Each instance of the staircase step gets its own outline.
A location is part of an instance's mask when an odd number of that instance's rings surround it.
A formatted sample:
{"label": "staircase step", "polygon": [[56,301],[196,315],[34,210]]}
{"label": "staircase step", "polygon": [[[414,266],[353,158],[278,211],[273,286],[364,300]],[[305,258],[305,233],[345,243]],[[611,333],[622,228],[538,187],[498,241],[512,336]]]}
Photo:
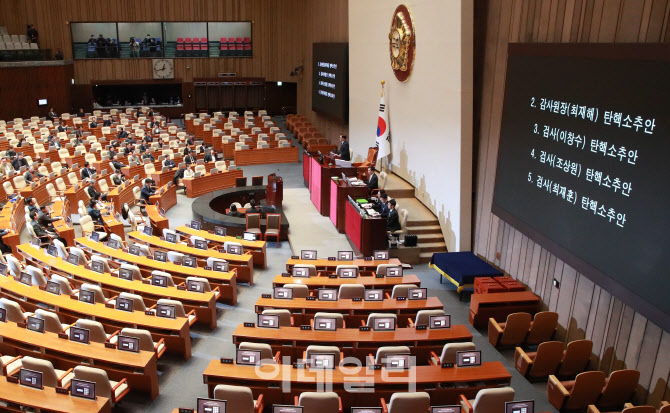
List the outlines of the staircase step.
{"label": "staircase step", "polygon": [[[421,234],[417,235],[418,243],[419,244],[444,242],[444,238],[442,234],[443,233],[431,233],[429,234]],[[414,233],[410,231],[410,235]]]}
{"label": "staircase step", "polygon": [[426,234],[437,233],[441,234],[441,229],[439,225],[412,225],[408,223],[407,227],[409,234]]}
{"label": "staircase step", "polygon": [[419,242],[417,246],[420,247],[422,252],[444,252],[447,250],[446,245],[444,242],[435,242],[423,243]]}
{"label": "staircase step", "polygon": [[385,190],[390,197],[396,199],[400,203],[399,199],[406,198],[413,198],[415,194],[415,192],[414,188],[410,188],[412,189],[385,189]]}
{"label": "staircase step", "polygon": [[432,258],[433,254],[433,252],[421,252],[419,256],[419,262],[422,263],[429,263]]}
{"label": "staircase step", "polygon": [[427,220],[415,220],[417,219],[412,220],[411,215],[410,213],[410,219],[408,219],[407,224],[408,227],[415,226],[438,226],[439,229],[439,222],[437,219]]}

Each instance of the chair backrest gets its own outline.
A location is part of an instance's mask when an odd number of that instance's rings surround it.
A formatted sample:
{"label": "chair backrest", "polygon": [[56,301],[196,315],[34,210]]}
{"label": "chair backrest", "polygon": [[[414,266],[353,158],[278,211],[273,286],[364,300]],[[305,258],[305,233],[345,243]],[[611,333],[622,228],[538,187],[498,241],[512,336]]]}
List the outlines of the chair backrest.
{"label": "chair backrest", "polygon": [[[120,268],[123,269],[127,270],[132,271],[133,276],[133,280],[143,280],[143,278],[140,269],[135,265],[129,264],[125,264],[125,263],[120,265]],[[93,256],[92,255],[92,259],[97,257]]]}
{"label": "chair backrest", "polygon": [[44,320],[44,327],[45,331],[51,332],[56,334],[63,333],[63,327],[61,323],[57,314],[52,312],[41,309],[36,309],[35,316],[40,319]]}
{"label": "chair backrest", "polygon": [[109,192],[109,187],[106,180],[105,179],[101,179],[97,181],[101,192],[104,193],[105,193]]}
{"label": "chair backrest", "polygon": [[303,413],[339,413],[339,404],[340,404],[338,395],[334,392],[302,392],[299,397],[299,405],[303,407]]}
{"label": "chair backrest", "polygon": [[253,394],[250,388],[241,386],[221,385],[217,385],[214,389],[214,399],[226,400],[226,411],[241,413],[254,413],[254,403]]}
{"label": "chair backrest", "polygon": [[368,315],[366,326],[373,326],[374,320],[377,318],[392,318],[396,319],[396,326],[397,324],[397,315],[392,313],[372,313]]}
{"label": "chair backrest", "polygon": [[523,343],[529,331],[531,320],[531,315],[528,313],[519,312],[521,313],[515,313],[508,315],[503,332],[502,337],[499,344],[503,346],[514,346]]}
{"label": "chair backrest", "polygon": [[557,373],[560,376],[574,376],[579,373],[583,372],[590,361],[593,343],[589,340],[578,340],[568,343],[561,362],[561,365]]}
{"label": "chair backrest", "polygon": [[18,175],[13,178],[14,187],[18,190],[26,189],[27,185],[27,184],[23,175]]}
{"label": "chair backrest", "polygon": [[291,312],[287,309],[266,309],[261,313],[264,315],[275,315],[279,316],[279,327],[291,327]]}
{"label": "chair backrest", "polygon": [[23,368],[31,370],[38,371],[42,373],[42,384],[47,387],[58,387],[58,375],[57,375],[53,365],[50,361],[26,356],[21,359]]}
{"label": "chair backrest", "polygon": [[598,401],[598,406],[604,408],[619,408],[625,403],[630,401],[637,387],[640,375],[639,371],[630,369],[626,369],[612,372],[607,380],[607,382]]}
{"label": "chair backrest", "polygon": [[154,352],[154,344],[153,340],[149,331],[143,329],[127,328],[123,328],[120,334],[126,336],[140,338],[140,350]]}
{"label": "chair backrest", "polygon": [[529,345],[536,345],[551,340],[552,337],[556,330],[558,321],[558,314],[555,312],[546,311],[535,314],[529,332],[525,342]]}
{"label": "chair backrest", "polygon": [[317,270],[315,265],[311,264],[297,264],[293,266],[299,268],[307,268],[309,273],[310,278],[311,277],[313,277],[317,276]]}
{"label": "chair backrest", "polygon": [[266,229],[271,229],[280,230],[281,222],[281,214],[268,213],[267,215],[266,213]]}
{"label": "chair backrest", "polygon": [[331,354],[335,355],[335,365],[339,365],[341,357],[340,358],[341,352],[339,347],[335,346],[313,345],[309,345],[305,352],[305,358],[308,359],[310,358],[310,355],[317,354]]}
{"label": "chair backrest", "polygon": [[[22,269],[22,266],[20,262],[13,255],[9,254],[8,254],[4,256],[4,257],[8,265],[9,273],[15,277],[19,276]],[[30,224],[26,226],[30,227]]]}
{"label": "chair backrest", "polygon": [[145,173],[148,174],[155,173],[156,171],[155,167],[153,163],[148,163],[144,165],[144,167]]}
{"label": "chair backrest", "polygon": [[413,284],[401,284],[394,286],[394,287],[392,291],[392,298],[394,299],[398,297],[407,297],[408,295],[408,290],[411,288],[417,288],[417,285]]}
{"label": "chair backrest", "polygon": [[70,172],[67,176],[69,183],[72,185],[78,184],[79,181],[77,176],[75,172]]}
{"label": "chair backrest", "polygon": [[492,388],[479,390],[472,404],[473,409],[473,413],[498,413],[504,411],[505,403],[513,400],[515,392],[513,388],[509,387],[503,387],[501,388]]}
{"label": "chair backrest", "polygon": [[93,292],[94,294],[94,298],[96,303],[105,303],[106,299],[102,290],[100,286],[93,284],[84,283],[80,286],[80,290],[89,291]]}
{"label": "chair backrest", "polygon": [[112,387],[108,377],[106,371],[101,369],[81,365],[74,368],[75,379],[95,382],[95,388],[96,396],[111,398]]}
{"label": "chair backrest", "polygon": [[211,287],[207,278],[197,277],[187,277],[186,280],[187,285],[189,281],[196,281],[202,284],[204,289],[204,292],[209,292],[211,291]]}
{"label": "chair backrest", "polygon": [[133,304],[133,311],[146,311],[146,307],[143,300],[142,296],[135,294],[124,292],[119,293],[119,297],[123,298],[132,299],[134,303]]}
{"label": "chair backrest", "polygon": [[16,194],[12,185],[9,181],[6,181],[3,183],[3,187],[7,195],[11,195]]}
{"label": "chair backrest", "polygon": [[360,298],[364,298],[365,290],[364,285],[358,284],[344,284],[340,285],[338,293],[338,299],[347,299]]}
{"label": "chair backrest", "polygon": [[455,343],[448,343],[444,345],[440,358],[440,363],[443,364],[447,363],[451,364],[455,364],[456,360],[457,352],[462,351],[471,351],[476,349],[475,344],[471,342],[459,342]]}
{"label": "chair backrest", "polygon": [[248,229],[259,228],[260,230],[260,214],[256,213],[252,213],[250,214],[246,214],[246,228]]}
{"label": "chair backrest", "polygon": [[[60,286],[60,290],[61,294],[66,295],[72,295],[74,292],[71,287],[69,281],[64,277],[60,275],[52,273],[50,277],[52,282],[57,282]],[[60,256],[60,251],[59,254]]]}
{"label": "chair backrest", "polygon": [[563,354],[564,346],[562,342],[556,341],[545,341],[538,346],[534,362],[529,372],[529,376],[534,377],[546,377],[555,373],[560,365]]}
{"label": "chair backrest", "polygon": [[25,322],[25,316],[19,304],[14,301],[8,299],[4,298],[0,298],[0,308],[4,308],[6,311],[6,320],[16,323],[21,323]]}
{"label": "chair backrest", "polygon": [[428,412],[430,408],[430,395],[425,392],[414,392],[412,393],[394,393],[391,397],[388,407],[388,413],[394,413],[419,412]]}
{"label": "chair backrest", "polygon": [[323,312],[317,312],[314,314],[314,318],[332,318],[336,320],[336,325],[337,329],[344,328],[344,319],[343,315],[339,313]]}
{"label": "chair backrest", "polygon": [[301,284],[286,284],[282,287],[286,288],[290,288],[292,291],[293,298],[305,298],[310,295],[309,294],[309,289],[307,285]]}
{"label": "chair backrest", "polygon": [[391,355],[407,354],[411,354],[409,347],[405,346],[383,346],[378,348],[375,357],[375,364],[384,364],[384,359]]}
{"label": "chair backrest", "polygon": [[273,352],[271,347],[269,344],[265,343],[241,342],[238,346],[239,350],[244,350],[261,351],[261,359],[267,361],[273,359]]}
{"label": "chair backrest", "polygon": [[335,274],[339,277],[342,272],[342,271],[349,270],[354,270],[354,271],[357,277],[359,269],[357,265],[337,265],[335,270]]}
{"label": "chair backrest", "polygon": [[89,331],[89,339],[94,342],[105,343],[107,340],[107,335],[102,324],[98,321],[86,319],[78,319],[76,322],[76,327],[88,329]]}
{"label": "chair backrest", "polygon": [[439,316],[445,314],[443,310],[439,309],[435,309],[431,310],[419,310],[416,315],[415,321],[415,325],[428,325],[430,320],[430,316]]}
{"label": "chair backrest", "polygon": [[27,265],[25,268],[26,272],[31,275],[31,280],[32,284],[38,286],[42,286],[40,287],[46,286],[47,281],[42,270],[32,265]]}
{"label": "chair backrest", "polygon": [[589,371],[578,374],[575,380],[574,385],[570,391],[570,395],[563,405],[565,410],[584,410],[591,404],[595,404],[601,393],[606,380],[605,372],[600,371]]}
{"label": "chair backrest", "polygon": [[52,183],[48,183],[46,186],[47,192],[49,194],[50,198],[53,198],[58,197],[58,193],[57,193],[56,189]]}
{"label": "chair backrest", "polygon": [[92,221],[92,217],[89,215],[85,215],[80,218],[80,225],[83,233],[89,234],[93,232],[94,232],[95,226],[94,222]]}

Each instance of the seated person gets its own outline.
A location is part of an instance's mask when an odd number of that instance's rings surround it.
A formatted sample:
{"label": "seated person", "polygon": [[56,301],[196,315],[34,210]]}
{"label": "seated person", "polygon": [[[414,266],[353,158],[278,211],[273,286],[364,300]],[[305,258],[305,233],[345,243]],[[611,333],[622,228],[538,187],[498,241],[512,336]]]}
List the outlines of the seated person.
{"label": "seated person", "polygon": [[39,213],[39,210],[37,206],[37,202],[35,198],[33,197],[27,197],[25,200],[25,204],[28,208],[29,212],[32,212]]}
{"label": "seated person", "polygon": [[97,124],[96,120],[92,120],[89,124],[89,128],[97,128],[98,124]]}
{"label": "seated person", "polygon": [[84,182],[88,182],[88,186],[87,191],[89,195],[92,200],[97,199],[102,199],[102,201],[106,201],[107,199],[107,193],[102,194],[104,193],[98,192],[95,188],[95,181],[91,179],[88,179]]}
{"label": "seated person", "polygon": [[188,165],[197,163],[196,162],[196,158],[195,154],[191,151],[190,150],[187,155],[187,151],[187,147],[184,152],[184,162]]}
{"label": "seated person", "polygon": [[126,166],[119,162],[118,157],[117,155],[114,155],[111,162],[113,167],[114,167],[115,171],[120,171],[123,166]]}
{"label": "seated person", "polygon": [[227,216],[238,217],[243,217],[243,216],[239,211],[238,213],[237,206],[233,204],[230,207],[230,211],[226,214]]}
{"label": "seated person", "polygon": [[100,210],[100,206],[97,200],[95,199],[91,199],[90,203],[89,201],[88,213],[91,217],[93,222],[97,225],[103,226],[104,222]]}
{"label": "seated person", "polygon": [[89,166],[89,162],[85,162],[84,164],[84,168],[82,169],[81,174],[82,179],[92,178],[96,173],[95,168],[93,168]]}
{"label": "seated person", "polygon": [[163,163],[163,165],[164,167],[173,168],[177,166],[173,159],[166,157],[166,158]]}
{"label": "seated person", "polygon": [[214,159],[211,149],[207,149],[205,154],[204,157],[204,162],[206,163],[213,162],[214,160]]}
{"label": "seated person", "polygon": [[129,167],[131,162],[132,162],[139,165],[142,163],[139,156],[137,151],[133,152],[128,157],[128,163]]}
{"label": "seated person", "polygon": [[55,233],[48,230],[40,225],[38,221],[38,212],[32,211],[28,214],[31,221],[28,225],[31,225],[37,237],[43,243],[47,243],[51,244],[53,239],[57,239],[65,245],[66,241]]}
{"label": "seated person", "polygon": [[27,161],[24,157],[23,153],[19,152],[12,162],[12,166],[14,170],[19,171],[22,166],[26,166],[27,167],[29,166]]}
{"label": "seated person", "polygon": [[378,200],[373,207],[377,212],[379,212],[382,218],[387,218],[389,213],[388,202],[388,195],[384,192],[382,192],[379,196]]}
{"label": "seated person", "polygon": [[14,170],[12,166],[7,160],[7,158],[3,158],[0,162],[0,175],[6,175],[10,172]]}
{"label": "seated person", "polygon": [[401,225],[399,221],[399,215],[396,209],[396,203],[395,199],[391,199],[388,203],[389,212],[387,219],[387,230],[392,232],[401,230]]}
{"label": "seated person", "polygon": [[366,181],[365,182],[370,190],[370,191],[377,190],[378,188],[378,178],[375,172],[375,169],[371,166],[369,167],[368,168],[368,180]]}
{"label": "seated person", "polygon": [[253,198],[250,202],[251,207],[246,210],[246,214],[255,213],[261,213],[261,211],[260,209],[256,207],[256,202]]}
{"label": "seated person", "polygon": [[147,205],[151,205],[150,200],[150,196],[155,195],[156,191],[152,188],[153,180],[149,179],[147,179],[144,186],[142,187],[141,192],[141,199],[144,200]]}
{"label": "seated person", "polygon": [[124,182],[126,178],[125,177],[120,169],[117,169],[112,177],[112,180],[115,185],[120,185]]}
{"label": "seated person", "polygon": [[3,242],[2,237],[10,233],[10,230],[6,229],[1,229],[0,232],[0,253],[5,254],[13,253],[12,252],[11,247]]}
{"label": "seated person", "polygon": [[42,205],[38,214],[38,223],[44,228],[51,232],[56,232],[53,226],[53,222],[57,221],[62,217],[52,217],[46,205]]}
{"label": "seated person", "polygon": [[146,148],[142,157],[143,161],[144,159],[148,159],[152,162],[155,162],[155,159],[152,153],[150,153],[148,148]]}
{"label": "seated person", "polygon": [[111,118],[106,118],[108,119],[103,120],[103,126],[106,127],[111,127],[112,122]]}

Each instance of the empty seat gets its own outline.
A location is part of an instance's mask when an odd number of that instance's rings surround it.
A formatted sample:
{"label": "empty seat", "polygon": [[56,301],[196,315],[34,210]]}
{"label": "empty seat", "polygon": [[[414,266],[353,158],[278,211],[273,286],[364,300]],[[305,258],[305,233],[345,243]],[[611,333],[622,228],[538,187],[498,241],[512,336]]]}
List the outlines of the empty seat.
{"label": "empty seat", "polygon": [[[197,317],[195,314],[195,310],[192,310],[188,313],[186,313],[182,303],[180,301],[168,299],[158,299],[157,304],[173,306],[175,307],[175,316],[177,317],[188,318],[189,325],[193,325],[197,319]],[[171,281],[172,279],[170,275],[166,273],[161,274],[163,275],[167,274],[169,280]],[[160,271],[153,271],[152,274],[156,273]],[[172,282],[172,286],[174,286],[174,282]]]}
{"label": "empty seat", "polygon": [[599,397],[605,384],[606,377],[604,372],[600,371],[590,371],[578,374],[574,381],[561,382],[554,375],[550,375],[547,389],[549,402],[560,411],[566,411],[585,410],[590,404],[594,404]]}
{"label": "empty seat", "polygon": [[305,298],[310,295],[309,294],[309,289],[307,285],[301,284],[286,284],[282,287],[291,289],[292,291],[293,298]]}
{"label": "empty seat", "polygon": [[57,334],[64,333],[65,329],[69,327],[69,324],[61,323],[59,318],[57,314],[53,312],[47,311],[43,309],[36,309],[34,316],[40,319],[44,320],[44,330],[50,332]]}
{"label": "empty seat", "polygon": [[214,398],[220,400],[226,400],[226,411],[238,413],[262,413],[264,406],[262,393],[257,400],[254,400],[252,392],[250,388],[241,386],[221,385],[217,385],[214,389]]}
{"label": "empty seat", "polygon": [[374,364],[384,364],[386,358],[390,355],[396,355],[411,354],[409,347],[405,346],[383,346],[378,348],[375,356],[373,360]]}
{"label": "empty seat", "polygon": [[345,299],[364,298],[365,292],[365,286],[358,284],[344,284],[340,285],[338,293],[338,300]]}
{"label": "empty seat", "polygon": [[457,352],[464,351],[471,351],[476,349],[475,344],[471,342],[459,342],[455,343],[449,343],[445,344],[439,357],[438,357],[436,353],[431,352],[430,362],[435,365],[451,364],[455,364],[456,360]]}
{"label": "empty seat", "polygon": [[336,366],[339,364],[342,358],[340,349],[336,346],[311,345],[306,348],[304,355],[305,360],[309,360],[311,355],[324,354],[330,355],[331,353],[335,358],[334,362]]}
{"label": "empty seat", "polygon": [[547,311],[536,313],[530,326],[530,330],[526,339],[526,344],[533,346],[551,340],[556,331],[558,322],[558,313]]}
{"label": "empty seat", "polygon": [[408,392],[404,393],[393,393],[388,404],[385,399],[381,398],[381,404],[384,412],[393,413],[422,412],[428,412],[430,408],[430,395],[425,392]]}
{"label": "empty seat", "polygon": [[393,288],[391,297],[392,299],[396,299],[398,297],[407,297],[408,295],[408,290],[410,289],[417,288],[417,285],[413,284],[400,284],[402,285],[397,285]]}
{"label": "empty seat", "polygon": [[345,324],[343,315],[339,313],[323,312],[316,312],[314,315],[314,319],[321,318],[330,318],[335,319],[336,328],[341,329],[341,328],[345,328]]}
{"label": "empty seat", "polygon": [[546,341],[539,345],[536,352],[525,352],[521,347],[517,347],[515,351],[515,368],[523,375],[528,378],[536,379],[540,379],[556,373],[562,359],[564,346],[562,342],[554,341]]}
{"label": "empty seat", "polygon": [[341,276],[342,272],[346,270],[353,270],[356,277],[358,274],[359,269],[358,266],[354,265],[337,265],[335,271],[335,273],[338,277]]}
{"label": "empty seat", "polygon": [[392,313],[372,313],[368,315],[368,316],[366,324],[368,326],[373,326],[375,318],[391,318],[396,319],[396,326],[397,324],[397,315]]}
{"label": "empty seat", "polygon": [[117,342],[117,337],[119,330],[111,334],[107,334],[104,329],[103,325],[99,322],[94,320],[83,319],[79,319],[75,323],[76,327],[88,329],[89,331],[89,340],[94,342],[103,343],[109,342],[113,344]]}
{"label": "empty seat", "polygon": [[123,328],[120,333],[120,335],[138,338],[140,339],[139,345],[141,350],[155,352],[158,358],[160,358],[166,350],[164,342],[164,339],[160,339],[158,342],[154,342],[149,331],[143,329],[127,328]]}
{"label": "empty seat", "polygon": [[11,322],[18,323],[25,323],[26,317],[25,313],[21,308],[19,304],[14,301],[2,297],[0,300],[0,308],[6,309],[6,320]]}
{"label": "empty seat", "polygon": [[78,366],[74,368],[74,376],[76,379],[95,382],[95,387],[96,395],[103,397],[109,398],[112,406],[119,402],[130,390],[125,378],[117,382],[109,379],[105,370],[86,366]]}
{"label": "empty seat", "polygon": [[71,369],[66,371],[55,369],[53,365],[50,361],[26,356],[21,359],[23,368],[31,370],[42,372],[42,385],[49,387],[67,387],[71,380],[75,375],[73,374]]}
{"label": "empty seat", "polygon": [[303,406],[303,413],[337,413],[341,412],[341,402],[339,396],[334,392],[302,392],[298,399],[298,405]]}
{"label": "empty seat", "polygon": [[531,315],[528,313],[514,313],[507,316],[507,319],[505,323],[497,323],[494,318],[489,318],[488,331],[489,342],[495,347],[502,346],[518,346],[524,342],[529,332],[531,320]]}
{"label": "empty seat", "polygon": [[505,403],[513,400],[515,392],[513,388],[509,387],[503,387],[501,388],[491,388],[479,390],[475,398],[476,399],[467,399],[464,395],[460,395],[461,413],[497,413],[505,411]]}
{"label": "empty seat", "polygon": [[285,309],[266,309],[261,313],[264,315],[274,315],[278,316],[279,322],[279,327],[288,327],[292,326],[293,322],[291,314],[289,310]]}
{"label": "empty seat", "polygon": [[597,402],[597,406],[602,409],[620,410],[624,404],[631,400],[639,382],[640,372],[636,370],[628,369],[613,371],[607,379],[605,385]]}
{"label": "empty seat", "polygon": [[419,310],[416,315],[415,320],[410,320],[410,326],[419,325],[429,325],[430,320],[430,316],[438,316],[445,315],[444,311],[439,309],[432,310]]}
{"label": "empty seat", "polygon": [[238,346],[238,350],[243,350],[260,351],[261,359],[263,363],[277,364],[280,359],[280,352],[278,352],[273,357],[273,352],[271,346],[266,343],[240,342]]}
{"label": "empty seat", "polygon": [[556,375],[560,377],[572,377],[586,370],[592,354],[592,349],[593,343],[589,340],[576,340],[567,344],[560,366]]}

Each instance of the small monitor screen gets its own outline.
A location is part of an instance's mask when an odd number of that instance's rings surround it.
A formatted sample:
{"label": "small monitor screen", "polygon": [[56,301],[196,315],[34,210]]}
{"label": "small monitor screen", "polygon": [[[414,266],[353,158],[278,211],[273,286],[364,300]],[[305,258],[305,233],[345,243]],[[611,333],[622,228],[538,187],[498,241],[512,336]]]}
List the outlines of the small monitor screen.
{"label": "small monitor screen", "polygon": [[57,282],[51,281],[47,281],[46,290],[48,292],[56,295],[60,295],[60,284]]}
{"label": "small monitor screen", "polygon": [[96,399],[95,392],[96,383],[94,382],[77,379],[72,379],[70,383],[71,383],[71,396],[79,397],[94,400]]}
{"label": "small monitor screen", "polygon": [[133,280],[133,276],[134,272],[133,270],[126,268],[120,268],[118,274],[120,279],[131,281]]}
{"label": "small monitor screen", "polygon": [[351,409],[351,413],[383,413],[383,411],[382,407],[354,407]]}
{"label": "small monitor screen", "polygon": [[151,285],[156,286],[163,287],[167,287],[168,285],[168,278],[164,275],[157,274],[153,274],[151,277]]}
{"label": "small monitor screen", "polygon": [[148,236],[152,236],[153,229],[152,228],[152,227],[147,225],[146,227],[145,225],[142,232],[146,235]]}
{"label": "small monitor screen", "polygon": [[88,329],[71,326],[69,330],[70,336],[71,341],[77,342],[85,344],[89,344],[89,336],[90,332]]}
{"label": "small monitor screen", "polygon": [[156,316],[166,318],[176,319],[176,305],[158,304],[156,306]]}
{"label": "small monitor screen", "polygon": [[107,246],[113,249],[119,249],[120,247],[118,240],[112,239],[111,239],[107,241]]}
{"label": "small monitor screen", "polygon": [[43,389],[42,382],[42,372],[21,368],[19,374],[19,383],[24,386],[39,389]]}
{"label": "small monitor screen", "polygon": [[6,276],[8,272],[8,268],[6,264],[0,263],[0,274]]}
{"label": "small monitor screen", "polygon": [[117,347],[119,350],[138,353],[140,350],[139,338],[120,335],[118,337],[118,342]]}
{"label": "small monitor screen", "polygon": [[30,316],[26,318],[26,327],[28,330],[40,333],[44,333],[44,324],[45,324],[44,320],[36,317]]}
{"label": "small monitor screen", "polygon": [[4,308],[0,308],[0,322],[6,322],[6,309]]}
{"label": "small monitor screen", "polygon": [[38,99],[38,106],[43,106],[47,105],[47,99]]}
{"label": "small monitor screen", "polygon": [[384,297],[384,293],[382,289],[366,289],[364,295],[365,302],[366,301],[383,301]]}
{"label": "small monitor screen", "polygon": [[167,252],[163,251],[154,251],[154,258],[156,261],[163,262],[167,262]]}
{"label": "small monitor screen", "polygon": [[274,290],[274,298],[277,299],[292,299],[293,297],[293,291],[291,288],[275,287]]}
{"label": "small monitor screen", "polygon": [[93,291],[85,290],[80,290],[79,293],[79,301],[91,304],[95,304],[95,294]]}
{"label": "small monitor screen", "polygon": [[79,265],[79,256],[73,254],[69,254],[67,258],[67,262],[74,265]]}
{"label": "small monitor screen", "polygon": [[272,413],[303,413],[303,407],[299,406],[291,405],[273,405],[272,409]]}
{"label": "small monitor screen", "polygon": [[54,245],[48,245],[47,249],[47,253],[52,256],[56,257],[58,256],[58,252],[56,246]]}
{"label": "small monitor screen", "polygon": [[386,277],[388,278],[399,277],[403,277],[403,269],[400,265],[396,267],[388,267],[386,270]]}
{"label": "small monitor screen", "polygon": [[187,290],[193,292],[197,292],[204,293],[205,288],[204,283],[204,282],[197,280],[187,280]]}
{"label": "small monitor screen", "polygon": [[198,221],[192,220],[190,226],[192,229],[196,230],[200,230],[201,226],[201,223]]}
{"label": "small monitor screen", "polygon": [[243,235],[243,239],[246,241],[256,241],[256,234],[249,232],[244,232]]}
{"label": "small monitor screen", "polygon": [[423,300],[427,299],[427,289],[425,288],[412,288],[408,289],[408,299],[411,300]]}
{"label": "small monitor screen", "polygon": [[304,260],[316,260],[317,258],[317,251],[315,250],[302,250],[301,253],[301,259]]}
{"label": "small monitor screen", "polygon": [[129,312],[132,312],[133,310],[134,303],[133,299],[122,297],[117,297],[116,302],[116,309]]}
{"label": "small monitor screen", "polygon": [[20,282],[29,286],[32,285],[32,279],[31,275],[25,272],[21,272],[19,278],[19,280]]}
{"label": "small monitor screen", "polygon": [[309,269],[304,267],[300,267],[294,266],[292,269],[292,275],[293,277],[302,278],[309,278]]}
{"label": "small monitor screen", "polygon": [[310,368],[321,369],[335,369],[335,354],[310,354],[308,361]]}
{"label": "small monitor screen", "polygon": [[[40,246],[40,241],[39,239],[34,237],[34,238],[31,239],[30,244],[35,247],[39,248]],[[24,172],[25,168],[25,166],[22,166],[20,172]]]}
{"label": "small monitor screen", "polygon": [[215,226],[214,231],[215,235],[220,236],[226,236],[226,228],[224,227]]}
{"label": "small monitor screen", "polygon": [[197,268],[197,260],[195,257],[185,256],[182,261],[182,265],[187,266],[185,267]]}
{"label": "small monitor screen", "polygon": [[223,272],[227,272],[229,268],[229,264],[228,262],[214,261],[213,264],[213,269],[214,271]]}
{"label": "small monitor screen", "polygon": [[444,405],[442,406],[431,406],[431,408],[430,413],[461,413],[461,406],[459,405]]}
{"label": "small monitor screen", "polygon": [[89,239],[94,242],[99,242],[100,237],[99,233],[94,231],[94,232],[91,233]]}
{"label": "small monitor screen", "polygon": [[257,323],[258,327],[263,328],[279,328],[279,316],[277,315],[271,315],[259,314],[258,317],[258,321]]}
{"label": "small monitor screen", "polygon": [[481,364],[481,351],[461,351],[457,353],[457,367],[461,367],[480,366]]}
{"label": "small monitor screen", "polygon": [[177,243],[177,235],[173,233],[166,233],[165,236],[165,240],[168,242],[173,243]]}
{"label": "small monitor screen", "polygon": [[392,317],[378,317],[374,319],[373,326],[373,330],[378,331],[394,331],[396,328],[396,319]]}
{"label": "small monitor screen", "polygon": [[92,261],[91,264],[91,269],[96,272],[101,274],[104,273],[104,265],[102,262],[96,261]]}
{"label": "small monitor screen", "polygon": [[337,320],[334,318],[322,317],[318,317],[314,319],[314,331],[336,331],[337,327]]}
{"label": "small monitor screen", "polygon": [[244,350],[238,349],[236,353],[236,364],[241,365],[253,366],[260,365],[261,357],[261,352],[254,350]]}
{"label": "small monitor screen", "polygon": [[534,413],[534,400],[527,400],[525,401],[514,401],[505,403],[505,413]]}
{"label": "small monitor screen", "polygon": [[226,413],[226,406],[227,402],[222,400],[213,399],[197,398],[197,413]]}
{"label": "small monitor screen", "polygon": [[374,260],[389,260],[389,251],[387,250],[375,250],[373,254]]}
{"label": "small monitor screen", "polygon": [[385,357],[385,369],[398,369],[402,370],[410,368],[410,354],[390,354]]}
{"label": "small monitor screen", "polygon": [[450,328],[450,315],[430,315],[429,318],[429,329],[443,329]]}
{"label": "small monitor screen", "polygon": [[206,240],[196,239],[194,242],[194,247],[198,249],[205,250],[209,249],[208,248],[208,245]]}
{"label": "small monitor screen", "polygon": [[356,278],[357,276],[357,270],[352,268],[346,268],[344,269],[340,269],[339,276],[341,278]]}
{"label": "small monitor screen", "polygon": [[331,289],[323,288],[318,290],[318,299],[321,301],[337,301],[338,297],[338,290],[336,289]]}
{"label": "small monitor screen", "polygon": [[139,256],[141,251],[139,246],[135,245],[130,245],[128,249],[128,252],[133,255]]}
{"label": "small monitor screen", "polygon": [[339,261],[349,261],[353,260],[353,251],[338,251],[338,255],[337,256]]}
{"label": "small monitor screen", "polygon": [[238,255],[242,255],[243,251],[242,247],[239,245],[229,245],[228,249],[228,253],[231,254]]}

